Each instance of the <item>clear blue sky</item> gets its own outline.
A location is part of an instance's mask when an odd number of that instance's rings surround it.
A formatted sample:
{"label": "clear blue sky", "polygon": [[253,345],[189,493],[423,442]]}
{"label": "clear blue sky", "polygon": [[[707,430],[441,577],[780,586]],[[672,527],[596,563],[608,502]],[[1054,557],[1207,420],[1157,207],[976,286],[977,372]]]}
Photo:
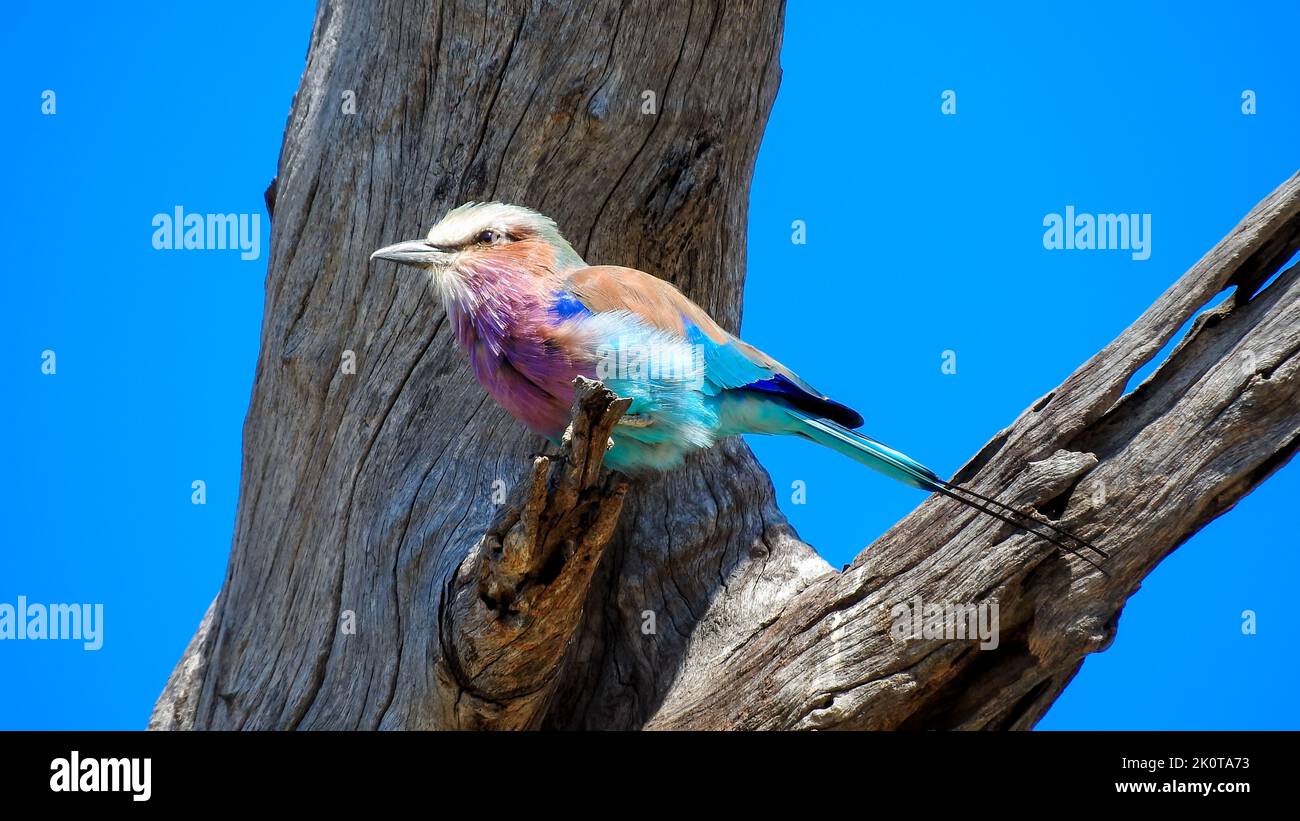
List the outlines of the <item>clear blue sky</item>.
{"label": "clear blue sky", "polygon": [[[1295,3],[1237,4],[1214,11],[1176,4],[1027,5],[1019,11],[976,10],[960,3],[865,10],[795,1],[788,10],[782,84],[759,158],[752,196],[744,334],[821,388],[864,412],[868,431],[946,474],[1110,339],[1299,164],[1300,88],[1292,57],[1300,13]],[[314,3],[221,2],[124,8],[17,3],[0,35],[0,154],[6,159],[0,361],[6,387],[0,417],[9,436],[0,483],[11,513],[0,550],[0,601],[102,602],[106,612],[104,649],[92,653],[65,642],[0,642],[0,728],[142,728],[153,701],[225,574],[238,489],[241,433],[257,353],[269,226],[261,204],[303,64]],[[1300,641],[1294,513],[1300,470],[1292,465],[1166,560],[1129,602],[1112,649],[1091,658],[1040,728],[1300,728],[1296,691]],[[799,534],[840,566],[921,501],[920,495],[801,442],[754,441]],[[263,212],[262,258],[153,250],[151,218],[178,205],[195,212]],[[1140,262],[1121,252],[1044,251],[1042,218],[1069,205],[1088,212],[1151,213],[1152,257]],[[207,481],[207,505],[191,505],[191,481]],[[1258,613],[1258,635],[1241,635],[1241,612]],[[1257,92],[1258,114],[1241,114],[1242,89]],[[956,91],[957,115],[940,114],[940,93]],[[57,376],[39,373],[45,349],[57,352]],[[56,91],[56,115],[41,115],[41,92]],[[807,223],[807,245],[789,241],[795,219]],[[795,480],[807,483],[807,504],[789,504]],[[940,373],[944,350],[957,352],[957,374]]]}

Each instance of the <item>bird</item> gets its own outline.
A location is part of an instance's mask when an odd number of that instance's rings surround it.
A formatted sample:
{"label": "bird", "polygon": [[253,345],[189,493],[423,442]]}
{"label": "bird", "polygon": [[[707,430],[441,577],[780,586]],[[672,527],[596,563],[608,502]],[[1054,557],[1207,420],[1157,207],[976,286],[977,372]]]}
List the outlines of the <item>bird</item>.
{"label": "bird", "polygon": [[495,401],[527,428],[558,445],[567,426],[578,375],[597,380],[631,404],[613,431],[604,466],[631,475],[668,471],[680,466],[688,454],[711,447],[726,437],[747,434],[792,435],[829,448],[906,485],[952,499],[1045,540],[1098,568],[1108,553],[1051,522],[944,479],[914,459],[856,430],[865,423],[859,412],[828,397],[773,358],[729,332],[669,282],[635,268],[587,264],[550,218],[528,207],[499,202],[468,202],[447,212],[422,239],[399,242],[374,251],[370,258],[423,270],[479,383]]}

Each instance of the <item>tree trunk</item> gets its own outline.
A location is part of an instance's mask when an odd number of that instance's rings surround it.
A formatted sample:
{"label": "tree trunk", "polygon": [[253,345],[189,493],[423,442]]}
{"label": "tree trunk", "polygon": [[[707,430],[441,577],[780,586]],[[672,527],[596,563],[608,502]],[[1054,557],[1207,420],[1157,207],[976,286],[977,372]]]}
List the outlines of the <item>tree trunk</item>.
{"label": "tree trunk", "polygon": [[[750,175],[778,80],[782,6],[777,0],[737,2],[436,4],[433,0],[347,1],[321,3],[272,189],[275,223],[257,380],[244,431],[243,480],[227,580],[154,710],[151,728],[1031,728],[1089,654],[1109,644],[1122,604],[1159,560],[1287,461],[1300,441],[1300,291],[1294,267],[1255,293],[1300,246],[1300,175],[1284,184],[1117,339],[995,437],[956,477],[975,489],[1036,508],[1112,552],[1105,574],[938,496],[927,501],[839,573],[798,540],[778,510],[770,481],[741,441],[728,441],[666,476],[630,484],[589,469],[619,408],[593,386],[576,405],[571,439],[561,453],[531,460],[543,447],[480,391],[422,279],[366,260],[373,248],[422,233],[446,210],[466,200],[501,199],[549,213],[588,260],[634,266],[669,278],[732,331],[739,325]],[[999,603],[1000,647],[981,651],[974,640],[895,640],[890,608],[919,598],[926,603]],[[1124,385],[1205,302],[1231,285],[1235,296],[1202,315],[1159,371],[1128,396]],[[342,107],[346,92],[355,92],[356,114]],[[355,351],[355,374],[340,366]]]}

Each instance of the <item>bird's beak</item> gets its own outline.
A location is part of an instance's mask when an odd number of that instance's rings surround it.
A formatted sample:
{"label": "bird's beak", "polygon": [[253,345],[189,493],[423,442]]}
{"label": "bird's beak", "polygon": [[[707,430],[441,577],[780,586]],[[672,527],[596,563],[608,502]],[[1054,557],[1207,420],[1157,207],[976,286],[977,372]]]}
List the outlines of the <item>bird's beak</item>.
{"label": "bird's beak", "polygon": [[412,240],[398,243],[378,249],[369,256],[371,260],[380,259],[393,261],[402,264],[424,267],[443,264],[449,261],[452,255],[449,251],[434,245],[425,240]]}

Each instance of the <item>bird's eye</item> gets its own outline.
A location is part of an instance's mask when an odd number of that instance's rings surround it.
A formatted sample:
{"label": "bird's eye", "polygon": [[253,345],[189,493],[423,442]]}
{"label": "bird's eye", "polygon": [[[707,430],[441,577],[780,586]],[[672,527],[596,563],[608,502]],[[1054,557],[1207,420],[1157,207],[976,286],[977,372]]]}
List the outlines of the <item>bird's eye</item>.
{"label": "bird's eye", "polygon": [[476,236],[475,241],[481,244],[491,244],[495,242],[499,236],[497,232],[489,229],[481,232]]}

